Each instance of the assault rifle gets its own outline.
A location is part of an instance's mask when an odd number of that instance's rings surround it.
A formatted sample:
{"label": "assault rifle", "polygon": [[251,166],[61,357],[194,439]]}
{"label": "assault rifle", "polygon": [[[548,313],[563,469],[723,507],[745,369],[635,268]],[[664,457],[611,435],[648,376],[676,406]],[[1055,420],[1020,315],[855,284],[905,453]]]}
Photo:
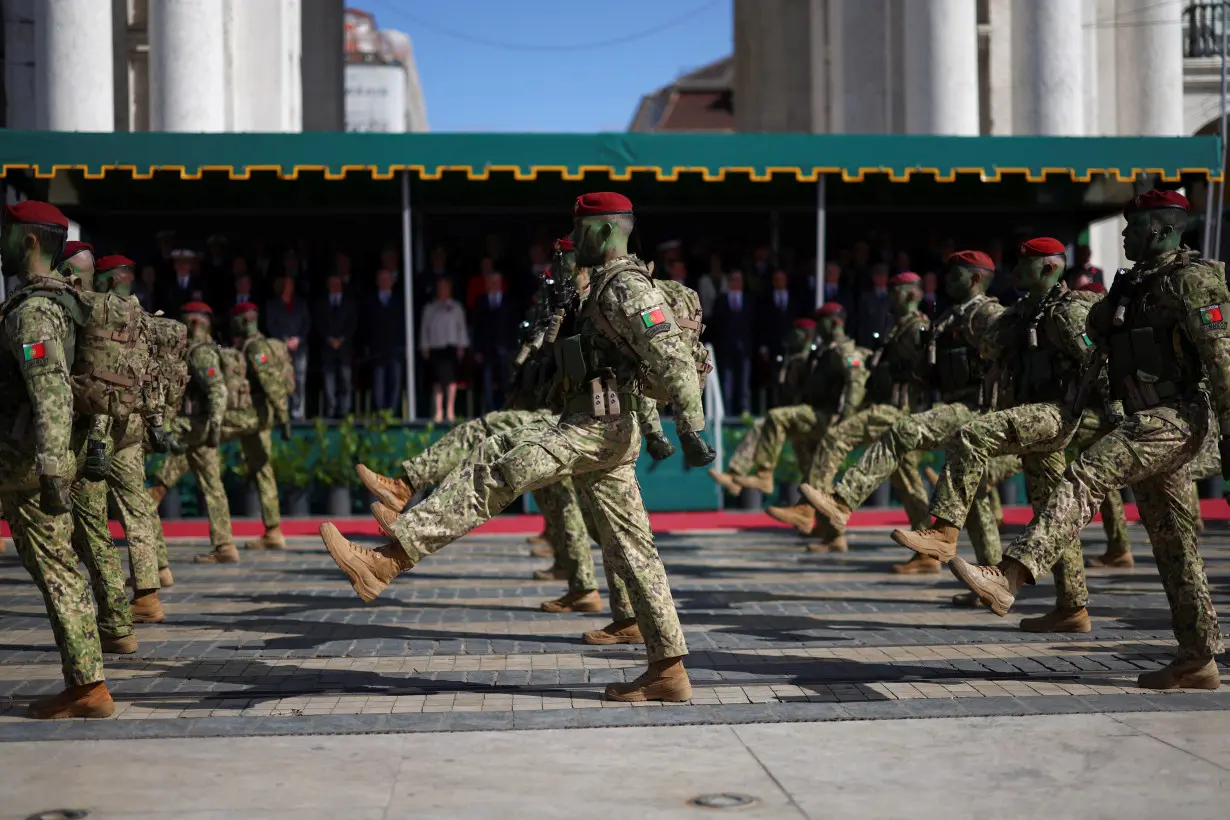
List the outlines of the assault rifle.
{"label": "assault rifle", "polygon": [[[1116,271],[1114,280],[1106,298],[1112,312],[1110,328],[1118,328],[1125,322],[1127,306],[1134,297],[1140,281],[1140,275],[1135,268],[1128,270],[1121,268]],[[1079,417],[1083,412],[1087,404],[1089,396],[1096,386],[1109,357],[1108,334],[1100,338],[1093,357],[1083,376],[1073,403],[1073,414]],[[1105,400],[1109,403],[1111,397],[1107,396]]]}

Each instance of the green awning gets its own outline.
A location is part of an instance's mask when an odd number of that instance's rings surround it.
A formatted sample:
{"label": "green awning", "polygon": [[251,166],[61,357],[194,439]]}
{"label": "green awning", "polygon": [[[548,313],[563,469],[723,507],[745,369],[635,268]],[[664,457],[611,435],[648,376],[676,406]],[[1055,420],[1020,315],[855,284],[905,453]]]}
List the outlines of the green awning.
{"label": "green awning", "polygon": [[819,174],[840,174],[845,181],[860,181],[867,175],[883,174],[900,183],[920,174],[945,182],[970,173],[992,182],[1011,175],[1035,181],[1057,176],[1085,183],[1101,175],[1128,181],[1145,172],[1175,183],[1186,173],[1221,179],[1221,154],[1218,137],[972,137],[801,134],[367,134],[339,133],[250,134],[88,133],[0,131],[0,157],[5,171],[27,170],[44,179],[62,171],[81,171],[90,179],[116,170],[146,179],[157,171],[178,171],[185,179],[222,171],[239,180],[262,170],[290,178],[309,170],[336,179],[352,173],[385,180],[406,169],[427,180],[449,172],[464,172],[472,180],[484,180],[492,173],[510,173],[520,180],[533,180],[540,174],[558,174],[569,181],[599,174],[622,181],[643,173],[669,182],[684,174],[701,174],[706,181],[720,181],[733,174],[759,182],[780,176],[814,182]]}

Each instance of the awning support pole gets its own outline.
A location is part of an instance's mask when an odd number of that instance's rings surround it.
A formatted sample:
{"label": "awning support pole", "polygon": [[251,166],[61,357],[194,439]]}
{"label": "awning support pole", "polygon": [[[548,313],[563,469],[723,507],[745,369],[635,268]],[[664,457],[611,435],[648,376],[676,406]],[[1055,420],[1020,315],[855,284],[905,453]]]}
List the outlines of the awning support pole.
{"label": "awning support pole", "polygon": [[817,309],[823,305],[825,296],[824,291],[824,274],[826,265],[827,251],[826,220],[827,222],[826,177],[823,173],[817,177],[816,230],[816,255],[814,287],[815,291],[815,305]]}
{"label": "awning support pole", "polygon": [[414,287],[414,267],[412,233],[412,216],[410,190],[410,172],[404,169],[401,174],[403,297],[405,317],[406,403],[404,416],[407,421],[415,420],[417,414],[415,338]]}

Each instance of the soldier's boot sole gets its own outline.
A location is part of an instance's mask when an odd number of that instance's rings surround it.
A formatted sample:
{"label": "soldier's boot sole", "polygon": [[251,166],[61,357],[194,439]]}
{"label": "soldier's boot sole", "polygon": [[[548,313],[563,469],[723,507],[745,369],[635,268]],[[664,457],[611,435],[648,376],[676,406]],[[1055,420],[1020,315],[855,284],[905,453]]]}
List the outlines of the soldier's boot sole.
{"label": "soldier's boot sole", "polygon": [[801,504],[789,507],[771,506],[766,509],[766,514],[778,521],[790,525],[801,535],[810,535],[815,526],[815,511],[809,504]]}
{"label": "soldier's boot sole", "polygon": [[550,558],[554,557],[555,552],[554,548],[548,540],[543,542],[536,544],[530,548],[529,552],[530,556],[537,558]]}
{"label": "soldier's boot sole", "polygon": [[533,579],[540,581],[563,580],[568,580],[569,576],[569,572],[566,568],[553,567],[547,570],[539,570],[532,573]]}
{"label": "soldier's boot sole", "polygon": [[233,544],[224,544],[216,547],[212,552],[196,556],[193,558],[194,563],[203,564],[235,564],[240,562],[240,556],[238,550]]}
{"label": "soldier's boot sole", "polygon": [[611,684],[604,690],[604,697],[608,700],[622,702],[642,702],[649,701],[682,702],[690,700],[692,696],[692,689],[685,669],[678,658],[671,662],[651,663],[648,670],[632,682]]}
{"label": "soldier's boot sole", "polygon": [[891,566],[891,572],[895,574],[909,575],[920,574],[937,574],[941,572],[942,565],[938,560],[916,553],[910,560],[903,564],[899,564]]}
{"label": "soldier's boot sole", "polygon": [[105,654],[133,654],[137,652],[138,648],[138,638],[134,635],[113,638],[108,638],[100,637],[100,643],[101,651]]}
{"label": "soldier's boot sole", "polygon": [[956,594],[952,596],[951,602],[954,607],[961,608],[976,608],[986,606],[975,593],[970,592]]}
{"label": "soldier's boot sole", "polygon": [[812,487],[805,483],[800,485],[800,492],[806,500],[816,511],[818,515],[826,519],[830,525],[839,532],[844,531],[853,512],[831,494]]}
{"label": "soldier's boot sole", "polygon": [[1018,627],[1023,631],[1034,633],[1089,633],[1091,629],[1091,624],[1086,607],[1081,607],[1074,609],[1063,610],[1056,608],[1039,617],[1022,619]]}
{"label": "soldier's boot sole", "polygon": [[749,476],[732,476],[733,483],[742,488],[757,490],[767,495],[773,493],[774,489],[773,471],[761,471]]}
{"label": "soldier's boot sole", "polygon": [[993,568],[974,565],[957,556],[948,565],[953,575],[973,592],[999,616],[1006,616],[1016,598],[1009,590],[1008,582],[1003,573]]}
{"label": "soldier's boot sole", "polygon": [[816,541],[808,544],[806,548],[808,552],[823,553],[845,553],[849,551],[848,543],[845,535],[839,535],[828,541]]}
{"label": "soldier's boot sole", "polygon": [[741,495],[743,488],[736,483],[733,474],[729,473],[723,472],[715,468],[710,468],[707,472],[710,477],[721,486],[724,491],[733,496],[737,497]]}
{"label": "soldier's boot sole", "polygon": [[588,613],[601,611],[603,607],[602,599],[596,589],[584,592],[567,594],[558,599],[544,602],[540,605],[541,611],[553,613],[582,612]]}
{"label": "soldier's boot sole", "polygon": [[174,580],[172,572],[169,567],[164,567],[159,570],[159,580],[161,588],[167,588],[174,585]]}
{"label": "soldier's boot sole", "polygon": [[285,550],[286,546],[286,540],[279,526],[275,526],[266,530],[264,534],[258,538],[245,543],[243,547],[247,550],[262,551],[260,550],[271,551]]}
{"label": "soldier's boot sole", "polygon": [[959,529],[954,528],[916,530],[894,529],[890,535],[891,539],[898,544],[916,553],[943,563],[948,563],[957,553]]}
{"label": "soldier's boot sole", "polygon": [[355,592],[366,604],[374,601],[396,576],[413,565],[400,546],[393,544],[370,550],[348,541],[333,524],[326,522],[320,526],[319,533],[332,559],[347,576]]}
{"label": "soldier's boot sole", "polygon": [[360,480],[364,485],[378,500],[397,511],[404,509],[414,495],[414,491],[405,480],[390,478],[373,471],[362,464],[358,464],[355,469]]}
{"label": "soldier's boot sole", "polygon": [[131,609],[134,623],[162,623],[165,619],[165,612],[155,591],[135,598],[131,603]]}
{"label": "soldier's boot sole", "polygon": [[1163,669],[1142,673],[1138,678],[1137,685],[1141,688],[1161,690],[1185,688],[1184,689],[1218,690],[1221,684],[1220,675],[1215,658],[1190,661],[1175,661]]}
{"label": "soldier's boot sole", "polygon": [[1133,555],[1129,552],[1115,555],[1107,554],[1099,556],[1092,556],[1085,559],[1085,567],[1090,568],[1133,569],[1135,564]]}
{"label": "soldier's boot sole", "polygon": [[36,701],[28,707],[28,716],[34,719],[45,720],[76,718],[108,718],[114,713],[114,702],[104,682],[71,687],[54,696]]}
{"label": "soldier's boot sole", "polygon": [[591,645],[640,644],[646,643],[634,619],[630,621],[617,621],[600,630],[596,630],[584,633],[582,639],[584,643]]}

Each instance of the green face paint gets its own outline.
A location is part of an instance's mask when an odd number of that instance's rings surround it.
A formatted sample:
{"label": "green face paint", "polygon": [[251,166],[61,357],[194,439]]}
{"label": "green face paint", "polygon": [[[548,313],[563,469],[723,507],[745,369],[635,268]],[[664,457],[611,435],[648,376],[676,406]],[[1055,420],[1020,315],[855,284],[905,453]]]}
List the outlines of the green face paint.
{"label": "green face paint", "polygon": [[817,324],[818,335],[826,340],[830,340],[844,336],[844,320],[831,316],[821,318]]}
{"label": "green face paint", "polygon": [[983,272],[975,268],[958,265],[953,265],[947,270],[945,281],[946,294],[956,302],[965,302],[979,291],[979,281]]}
{"label": "green face paint", "polygon": [[921,288],[914,284],[903,284],[890,288],[889,301],[890,311],[893,316],[899,318],[917,309],[921,302],[922,294]]}
{"label": "green face paint", "polygon": [[1042,296],[1049,292],[1061,278],[1064,270],[1064,264],[1055,265],[1051,257],[1030,256],[1021,258],[1013,269],[1012,276],[1013,285],[1018,290],[1026,291],[1032,296]]}
{"label": "green face paint", "polygon": [[1167,251],[1179,248],[1182,238],[1182,232],[1167,221],[1168,209],[1151,209],[1132,213],[1127,218],[1127,225],[1122,232],[1124,253],[1128,260],[1137,261],[1152,259]]}
{"label": "green face paint", "polygon": [[573,235],[576,264],[587,267],[595,267],[604,263],[607,246],[611,235],[609,224],[600,217],[589,217],[575,220]]}

